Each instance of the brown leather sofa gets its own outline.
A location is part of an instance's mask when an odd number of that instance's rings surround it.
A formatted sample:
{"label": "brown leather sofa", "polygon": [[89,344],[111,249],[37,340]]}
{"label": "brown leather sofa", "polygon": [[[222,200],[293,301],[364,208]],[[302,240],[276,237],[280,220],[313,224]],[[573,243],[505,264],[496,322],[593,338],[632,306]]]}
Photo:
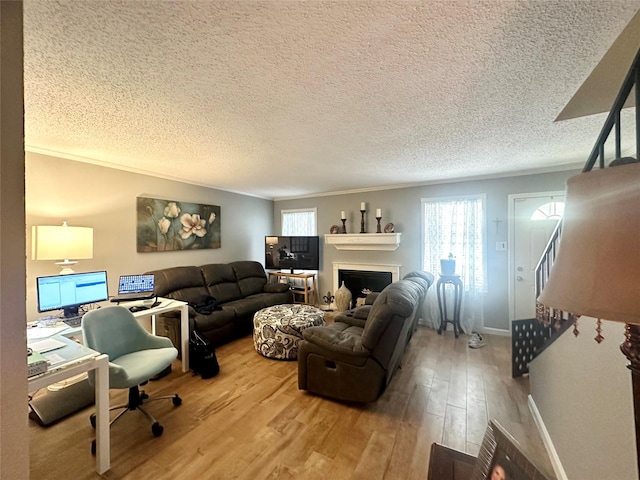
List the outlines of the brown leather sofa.
{"label": "brown leather sofa", "polygon": [[[286,283],[268,283],[264,268],[260,263],[253,261],[238,261],[226,264],[211,264],[200,266],[181,266],[147,272],[155,276],[155,294],[162,297],[180,300],[189,303],[190,331],[196,330],[215,345],[219,345],[252,332],[254,313],[263,308],[280,304],[293,303],[293,295]],[[179,332],[179,313],[170,311],[159,319],[173,332]],[[193,306],[201,303],[203,299],[211,300],[208,305],[210,311],[203,313]]]}
{"label": "brown leather sofa", "polygon": [[417,274],[389,285],[378,294],[371,305],[364,305],[336,318],[333,324],[305,329],[298,353],[298,387],[302,390],[343,401],[362,402],[375,402],[386,388],[397,368],[422,310],[422,304],[431,283]]}

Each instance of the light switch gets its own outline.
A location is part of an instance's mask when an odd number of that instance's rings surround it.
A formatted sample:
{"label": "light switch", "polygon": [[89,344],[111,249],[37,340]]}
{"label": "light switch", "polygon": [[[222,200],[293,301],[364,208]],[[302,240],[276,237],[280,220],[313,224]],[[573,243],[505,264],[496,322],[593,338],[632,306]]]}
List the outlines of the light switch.
{"label": "light switch", "polygon": [[507,242],[496,242],[496,251],[506,251],[507,249]]}

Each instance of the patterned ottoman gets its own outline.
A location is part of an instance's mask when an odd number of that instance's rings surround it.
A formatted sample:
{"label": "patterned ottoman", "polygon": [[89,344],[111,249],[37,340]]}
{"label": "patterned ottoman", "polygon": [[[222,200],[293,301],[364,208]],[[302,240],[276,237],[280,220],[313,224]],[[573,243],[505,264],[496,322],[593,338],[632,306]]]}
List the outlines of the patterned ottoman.
{"label": "patterned ottoman", "polygon": [[266,357],[277,359],[292,360],[297,360],[298,345],[302,337],[302,330],[314,326],[320,326],[325,324],[323,312],[319,309],[312,306],[301,304],[285,304],[265,308],[257,312],[254,317],[254,327],[253,338],[256,351]]}

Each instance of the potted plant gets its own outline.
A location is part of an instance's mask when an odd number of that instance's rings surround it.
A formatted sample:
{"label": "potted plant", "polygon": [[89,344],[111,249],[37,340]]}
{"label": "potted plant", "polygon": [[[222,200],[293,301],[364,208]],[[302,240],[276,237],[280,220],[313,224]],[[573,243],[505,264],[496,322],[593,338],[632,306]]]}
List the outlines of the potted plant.
{"label": "potted plant", "polygon": [[441,266],[441,275],[454,275],[455,273],[456,262],[455,257],[452,253],[449,253],[448,258],[440,260]]}

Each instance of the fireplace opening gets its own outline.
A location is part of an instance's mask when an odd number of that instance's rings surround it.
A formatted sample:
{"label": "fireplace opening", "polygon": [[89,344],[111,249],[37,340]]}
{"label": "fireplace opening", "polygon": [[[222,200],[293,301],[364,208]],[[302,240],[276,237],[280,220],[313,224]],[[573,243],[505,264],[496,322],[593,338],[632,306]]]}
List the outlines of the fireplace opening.
{"label": "fireplace opening", "polygon": [[358,304],[357,299],[360,298],[362,303],[367,294],[362,290],[369,290],[372,292],[380,292],[388,285],[392,283],[392,273],[388,272],[349,270],[338,270],[338,286],[344,282],[346,287],[352,292],[352,307]]}

